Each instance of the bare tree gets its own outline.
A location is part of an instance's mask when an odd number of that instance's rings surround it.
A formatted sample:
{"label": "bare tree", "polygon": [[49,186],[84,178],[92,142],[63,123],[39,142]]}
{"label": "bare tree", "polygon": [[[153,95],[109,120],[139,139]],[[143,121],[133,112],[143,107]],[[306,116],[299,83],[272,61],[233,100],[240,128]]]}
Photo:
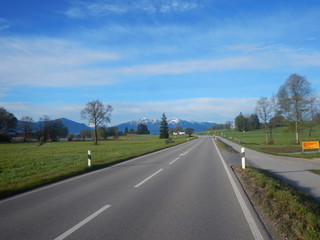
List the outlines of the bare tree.
{"label": "bare tree", "polygon": [[39,134],[40,144],[41,144],[47,141],[50,133],[50,122],[51,120],[49,116],[47,115],[45,115],[39,119]]}
{"label": "bare tree", "polygon": [[266,144],[269,144],[268,133],[267,128],[268,130],[268,121],[270,120],[273,109],[272,105],[268,99],[269,98],[263,97],[261,97],[257,102],[255,109],[256,112],[260,119],[261,119],[264,126],[264,128],[266,139]]}
{"label": "bare tree", "polygon": [[108,123],[111,121],[110,116],[111,118],[111,113],[113,109],[111,105],[108,105],[104,106],[99,100],[95,100],[87,103],[85,108],[81,111],[81,116],[83,119],[87,119],[89,122],[90,125],[91,123],[94,127],[95,143],[97,146],[98,142],[98,126],[99,126],[103,123]]}
{"label": "bare tree", "polygon": [[319,112],[319,108],[317,100],[318,99],[314,96],[313,95],[310,99],[309,108],[309,114],[310,123],[308,124],[309,126],[309,137],[310,137],[315,133],[316,125],[316,117]]}
{"label": "bare tree", "polygon": [[300,126],[302,122],[307,116],[308,110],[309,112],[310,101],[312,93],[310,83],[306,79],[306,78],[301,76],[297,74],[292,74],[287,80],[280,88],[277,95],[280,109],[285,115],[289,121],[293,121],[295,123],[296,143],[297,145],[299,142],[299,134]]}
{"label": "bare tree", "polygon": [[32,117],[26,116],[22,116],[20,120],[19,127],[23,133],[24,138],[23,139],[24,142],[26,142],[27,137],[32,131],[33,120]]}
{"label": "bare tree", "polygon": [[226,129],[230,130],[232,126],[233,122],[232,124],[232,121],[226,121],[225,126]]}
{"label": "bare tree", "polygon": [[82,129],[80,133],[81,138],[84,140],[86,139],[84,138],[90,138],[92,135],[92,130],[90,129]]}

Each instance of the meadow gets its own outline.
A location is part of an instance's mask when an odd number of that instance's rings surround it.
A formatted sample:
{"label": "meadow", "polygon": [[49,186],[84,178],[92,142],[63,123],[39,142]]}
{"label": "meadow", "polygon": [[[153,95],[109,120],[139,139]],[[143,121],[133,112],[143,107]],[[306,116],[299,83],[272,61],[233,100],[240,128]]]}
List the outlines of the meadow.
{"label": "meadow", "polygon": [[[300,145],[295,144],[295,134],[291,127],[287,126],[274,128],[273,131],[273,144],[266,145],[266,139],[265,134],[263,129],[253,131],[241,132],[234,130],[224,130],[210,131],[201,134],[205,134],[221,136],[225,138],[234,142],[239,143],[245,147],[253,149],[258,151],[263,152],[269,153],[277,155],[289,155],[293,157],[312,158],[320,158],[320,152],[315,149],[305,153],[301,153],[302,149]],[[313,133],[311,137],[306,129],[301,136],[302,141],[320,141],[320,127],[318,126]]]}
{"label": "meadow", "polygon": [[[155,135],[146,135],[138,136],[133,136],[123,137],[116,140],[100,141],[98,145],[94,145],[93,142],[49,142],[42,145],[38,143],[4,143],[0,144],[0,198],[6,197],[16,193],[30,189],[75,175],[101,168],[142,155],[179,144],[191,139],[183,136],[173,138],[172,143],[168,144],[162,139]],[[88,169],[88,149],[92,154],[92,166]]]}

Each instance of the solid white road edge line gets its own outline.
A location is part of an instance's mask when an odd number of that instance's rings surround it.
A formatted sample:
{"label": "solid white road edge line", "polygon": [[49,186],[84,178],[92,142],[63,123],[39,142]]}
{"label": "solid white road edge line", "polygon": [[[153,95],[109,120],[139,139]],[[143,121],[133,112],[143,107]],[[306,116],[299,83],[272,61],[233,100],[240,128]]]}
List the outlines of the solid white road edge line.
{"label": "solid white road edge line", "polygon": [[236,184],[233,179],[232,174],[231,176],[230,170],[227,166],[224,160],[224,159],[220,153],[220,152],[213,139],[212,140],[214,145],[217,151],[225,169],[230,182],[236,195],[238,201],[241,207],[249,226],[251,231],[253,235],[255,240],[264,240],[264,239],[258,228],[256,223],[253,218]]}
{"label": "solid white road edge line", "polygon": [[171,165],[172,164],[178,160],[179,160],[180,157],[177,157],[177,158],[170,162],[169,165]]}
{"label": "solid white road edge line", "polygon": [[159,170],[148,177],[133,187],[138,188],[139,187],[146,182],[159,173],[164,169],[161,169]]}
{"label": "solid white road edge line", "polygon": [[110,207],[112,206],[110,205],[106,205],[100,209],[82,221],[67,231],[58,237],[54,239],[56,240],[62,240],[64,239],[71,234],[93,219]]}

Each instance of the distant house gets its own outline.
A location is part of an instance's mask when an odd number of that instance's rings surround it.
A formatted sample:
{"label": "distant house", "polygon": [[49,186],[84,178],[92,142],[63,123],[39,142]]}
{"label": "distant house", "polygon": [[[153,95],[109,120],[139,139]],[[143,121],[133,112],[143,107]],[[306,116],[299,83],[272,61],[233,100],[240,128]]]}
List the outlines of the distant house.
{"label": "distant house", "polygon": [[173,135],[177,136],[178,135],[185,135],[187,133],[183,132],[173,132]]}

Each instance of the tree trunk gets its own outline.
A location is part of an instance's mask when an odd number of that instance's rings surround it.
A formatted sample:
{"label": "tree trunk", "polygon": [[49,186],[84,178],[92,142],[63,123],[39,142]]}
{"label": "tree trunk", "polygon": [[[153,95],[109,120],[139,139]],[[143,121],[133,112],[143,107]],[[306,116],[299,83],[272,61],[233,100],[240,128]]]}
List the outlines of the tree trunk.
{"label": "tree trunk", "polygon": [[27,135],[26,137],[27,133],[27,130],[25,126],[24,128],[24,135],[23,142],[26,142]]}
{"label": "tree trunk", "polygon": [[298,124],[297,120],[295,124],[296,138],[296,144],[299,144],[299,137],[298,128]]}
{"label": "tree trunk", "polygon": [[267,126],[265,123],[265,131],[266,141],[266,145],[269,145],[268,136],[267,130]]}
{"label": "tree trunk", "polygon": [[97,126],[95,123],[95,145],[98,145],[97,130]]}

